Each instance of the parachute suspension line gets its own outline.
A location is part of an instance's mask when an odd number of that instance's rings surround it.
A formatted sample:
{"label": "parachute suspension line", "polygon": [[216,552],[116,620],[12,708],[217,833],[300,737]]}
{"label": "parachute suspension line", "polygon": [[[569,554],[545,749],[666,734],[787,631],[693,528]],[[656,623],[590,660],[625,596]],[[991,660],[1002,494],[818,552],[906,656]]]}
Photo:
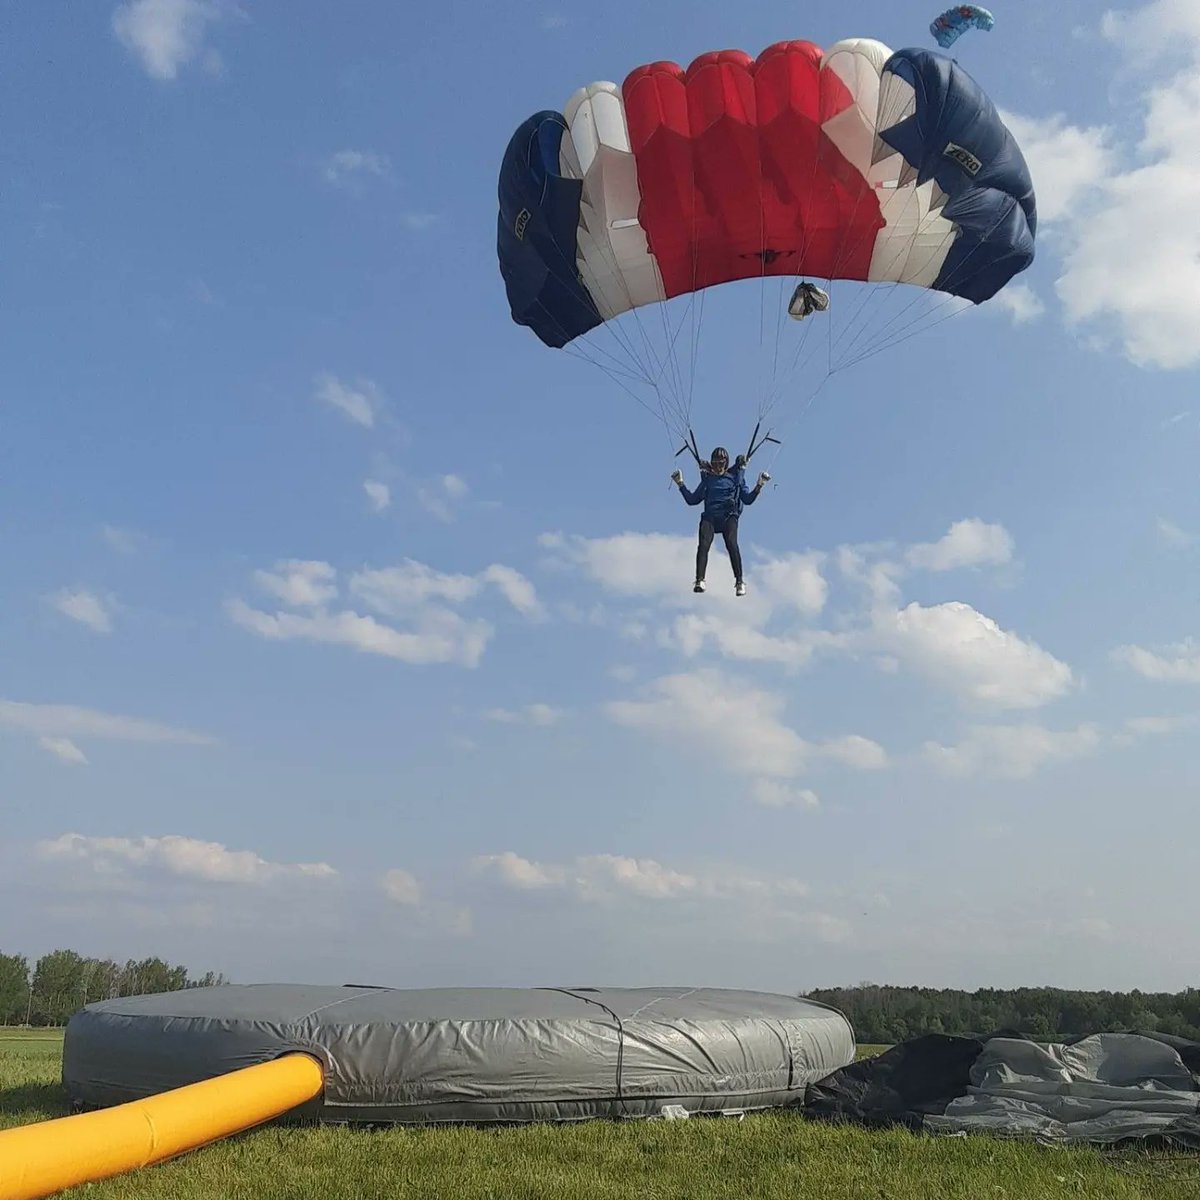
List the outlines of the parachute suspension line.
{"label": "parachute suspension line", "polygon": [[[798,368],[802,377],[807,377],[809,367],[822,351],[822,345],[819,337],[812,339],[814,343],[805,355],[805,350],[811,337],[811,329],[806,329],[798,341],[797,347],[792,357],[792,362],[777,385],[768,403],[764,406],[759,420],[766,420],[783,394],[786,385]],[[822,382],[829,376],[827,371],[822,376]]]}
{"label": "parachute suspension line", "polygon": [[[758,418],[760,422],[765,419],[779,399],[786,384],[792,376],[811,334],[811,321],[800,338],[789,368],[785,370],[783,380],[778,379],[777,362],[772,367],[772,382],[770,392],[761,397],[758,410]],[[801,243],[796,259],[797,273],[792,276],[794,288],[804,279],[799,270],[807,256],[814,223],[810,202],[807,207],[802,209],[802,230]],[[824,145],[818,128],[815,153],[812,157],[810,179],[804,195],[810,199],[814,194],[824,151]],[[811,359],[805,361],[806,368]],[[789,278],[785,273],[782,278]]]}
{"label": "parachute suspension line", "polygon": [[[968,311],[974,305],[952,294],[944,293],[940,302],[901,327],[885,340],[878,340],[846,365],[852,365],[902,343],[918,333],[938,325],[962,312]],[[1003,223],[1003,215],[991,227],[976,246],[968,252],[952,274],[945,279],[946,284],[956,281],[971,257],[986,244],[993,231]],[[948,306],[952,310],[929,325],[912,331],[904,336],[904,331]],[[893,321],[904,314],[905,308]]]}
{"label": "parachute suspension line", "polygon": [[656,305],[663,330],[664,348],[662,372],[666,377],[675,410],[683,414],[683,387],[671,329],[671,321],[667,311],[668,305],[664,303]]}
{"label": "parachute suspension line", "polygon": [[[612,355],[590,341],[587,334],[582,334],[561,349],[567,353],[603,370],[611,377],[624,379],[636,384],[646,384],[645,377],[627,369],[622,366],[616,365]],[[580,349],[580,345],[586,346],[593,354],[588,354]],[[602,356],[612,361],[606,363],[592,355]]]}
{"label": "parachute suspension line", "polygon": [[[802,418],[812,406],[832,377],[832,372],[823,376],[817,385],[796,411],[788,415],[784,420],[773,432],[779,434]],[[766,465],[767,473],[774,473],[776,463],[783,448],[783,437],[772,436],[769,440],[774,443],[775,447]]]}
{"label": "parachute suspension line", "polygon": [[[781,274],[779,278],[779,283],[776,312],[776,334],[772,362],[771,387],[769,395],[774,393],[777,377],[779,353],[782,337],[782,331],[784,323],[784,291],[787,277]],[[766,397],[762,403],[766,402]]]}
{"label": "parachute suspension line", "polygon": [[[695,158],[694,151],[689,147],[688,157],[689,175],[689,192],[691,204],[691,222],[690,239],[692,262],[692,272],[690,294],[695,298],[699,276],[698,207]],[[699,342],[703,319],[704,294],[702,291],[699,304],[699,313],[693,321],[689,387],[687,401],[687,408],[690,430],[690,416],[694,401],[696,380],[699,360]]]}
{"label": "parachute suspension line", "polygon": [[669,441],[672,431],[661,410],[655,410],[635,391],[624,382],[618,373],[611,370],[596,360],[580,352],[572,347],[563,347],[569,355],[598,367],[615,383],[654,418],[663,424]]}
{"label": "parachute suspension line", "polygon": [[[939,299],[931,303],[928,291],[918,290],[916,295],[875,332],[874,336],[855,352],[855,347],[868,326],[864,325],[847,346],[835,370],[847,369],[883,351],[894,347],[914,336],[930,329],[969,307],[968,303],[959,302],[959,298],[941,291]],[[918,224],[917,231],[909,242],[901,275],[905,273],[921,233],[929,222],[941,216],[940,212],[931,208]],[[951,227],[943,236],[936,248],[939,254],[946,248],[947,243],[957,236],[957,230]],[[890,328],[906,317],[919,305],[925,306],[896,329]],[[953,311],[935,320],[930,320],[949,306]],[[901,291],[900,285],[893,283],[888,290],[892,293]],[[964,263],[977,250],[978,246],[965,256]],[[944,282],[952,282],[953,275]]]}
{"label": "parachute suspension line", "polygon": [[663,366],[663,372],[670,366],[671,372],[668,378],[671,385],[671,408],[684,428],[689,424],[689,406],[685,401],[685,389],[675,347],[679,334],[687,320],[687,309],[680,319],[673,332],[666,312],[667,304],[658,305],[664,328],[664,334],[666,343]]}
{"label": "parachute suspension line", "polygon": [[706,291],[701,291],[699,302],[693,310],[693,324],[688,404],[689,415],[691,410],[697,373],[699,355],[700,335],[703,325],[703,320]]}
{"label": "parachute suspension line", "polygon": [[[661,413],[655,413],[643,399],[625,383],[624,378],[640,383],[645,380],[625,370],[621,365],[611,366],[581,350],[576,343],[582,343],[593,351],[617,362],[608,352],[590,342],[586,334],[572,341],[567,342],[562,348],[566,353],[598,368],[633,398],[637,403],[666,424]],[[552,312],[539,302],[539,306],[565,337],[566,332]]]}
{"label": "parachute suspension line", "polygon": [[[876,326],[859,353],[866,352],[891,336],[887,331],[896,321],[902,319],[916,306],[927,303],[928,295],[919,287],[907,304],[903,304],[900,310],[881,327]],[[900,292],[899,285],[890,281],[887,287],[887,295],[876,318],[864,321],[839,357],[839,365],[847,364],[860,340],[875,323],[893,294]],[[903,249],[903,264],[897,273],[902,277],[907,273],[913,253],[929,222],[940,218],[941,212],[932,208],[918,221],[916,230]],[[946,247],[948,242],[957,236],[957,230],[952,226],[943,236],[936,248],[939,255]],[[905,216],[910,204],[920,204],[920,198],[915,189],[906,204]],[[900,259],[896,257],[886,268],[889,275]],[[878,287],[868,295],[868,304],[878,291]]]}
{"label": "parachute suspension line", "polygon": [[[612,256],[611,261],[615,277],[619,279],[623,288],[646,352],[649,365],[641,359],[620,320],[606,320],[593,299],[590,310],[601,320],[598,328],[605,329],[612,335],[641,373],[644,381],[655,393],[659,407],[659,419],[669,428],[667,412],[679,420],[679,405],[666,401],[658,381],[661,376],[663,367],[654,351],[652,343],[646,333],[616,260]],[[555,250],[567,272],[567,277],[555,276],[564,284],[570,286],[578,274],[578,265],[569,262],[559,246],[555,242]],[[565,335],[560,323],[552,317],[554,322]],[[601,349],[592,343],[593,349]]]}
{"label": "parachute suspension line", "polygon": [[[866,227],[848,242],[846,230],[854,231],[855,223],[866,189],[858,188],[848,226],[844,226],[839,240],[837,253],[830,278],[830,287],[833,288],[833,279],[840,277],[842,266],[852,254],[857,253],[870,239],[873,258],[875,244],[878,239],[879,230]],[[835,352],[845,335],[878,291],[880,284],[864,279],[866,294],[843,324],[835,342],[836,316],[832,312],[828,330],[828,371],[832,374],[836,367]],[[870,191],[876,198],[876,203],[882,208],[884,202],[878,194],[885,189],[871,186]],[[869,185],[869,174],[865,174],[863,181]]]}
{"label": "parachute suspension line", "polygon": [[[618,322],[606,320],[593,299],[588,310],[599,319],[599,323],[592,332],[602,330],[608,333],[617,343],[629,360],[634,363],[644,382],[651,387],[655,387],[654,379],[646,365],[638,355],[635,348],[629,341],[626,332],[620,328]],[[555,250],[565,269],[565,274],[561,275],[555,272],[555,278],[569,288],[574,284],[578,269],[576,265],[569,262],[561,249],[555,243]],[[560,322],[551,314],[547,313],[562,334],[567,335]],[[603,352],[602,348],[591,342],[592,347]],[[621,361],[614,355],[608,355],[616,361]],[[551,264],[546,262],[547,269],[551,269]],[[543,305],[542,310],[547,311]]]}
{"label": "parachute suspension line", "polygon": [[[918,330],[914,330],[906,335],[895,337],[890,341],[879,344],[861,354],[838,370],[848,369],[878,354],[893,348],[908,340],[918,333],[923,333],[969,310],[975,306],[968,304],[952,305],[949,312],[937,320],[932,322]],[[947,305],[958,297],[948,296],[940,307]],[[921,316],[926,317],[931,314],[926,313]]]}
{"label": "parachute suspension line", "polygon": [[756,152],[758,213],[760,221],[759,236],[760,285],[759,290],[759,342],[757,362],[756,409],[761,412],[767,393],[764,354],[766,297],[767,285],[767,259],[768,251],[766,235],[765,206],[765,188],[762,155],[762,144],[761,137],[755,137]]}
{"label": "parachute suspension line", "polygon": [[[572,342],[568,342],[562,347],[568,354],[597,367],[651,415],[662,422],[666,436],[670,439],[671,431],[662,411],[655,412],[642,397],[625,383],[621,376],[638,382],[637,378],[620,368],[613,368],[584,352]],[[552,312],[539,302],[539,306],[565,337],[566,333]],[[576,340],[589,345],[591,349],[604,353],[600,348],[587,343],[586,335]]]}
{"label": "parachute suspension line", "polygon": [[[835,353],[846,334],[868,305],[881,286],[879,281],[872,282],[864,280],[865,287],[855,307],[841,324],[840,330],[835,314],[831,313],[829,333],[829,356],[830,370],[833,370]],[[839,255],[834,265],[833,276],[837,276],[842,262],[846,256],[845,237],[839,244]],[[855,217],[863,194],[860,191],[851,220]],[[866,234],[855,243],[854,249],[858,248],[866,238]],[[871,236],[877,240],[878,230],[872,232]]]}

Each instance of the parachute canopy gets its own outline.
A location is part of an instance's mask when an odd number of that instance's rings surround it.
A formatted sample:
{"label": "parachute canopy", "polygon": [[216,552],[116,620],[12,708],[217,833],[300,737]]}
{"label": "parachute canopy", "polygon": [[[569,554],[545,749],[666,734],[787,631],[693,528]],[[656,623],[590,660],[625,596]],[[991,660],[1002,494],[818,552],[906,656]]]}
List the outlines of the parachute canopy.
{"label": "parachute canopy", "polygon": [[824,50],[808,41],[784,41],[768,47],[755,59],[736,49],[703,54],[686,69],[670,61],[634,68],[621,85],[600,81],[577,90],[562,110],[536,112],[515,131],[504,155],[499,178],[498,256],[513,320],[531,328],[546,345],[559,348],[622,313],[735,280],[780,275],[916,285],[978,304],[990,298],[1033,260],[1037,212],[1030,173],[1019,147],[979,85],[950,58],[929,49],[892,50],[875,40],[849,39]]}
{"label": "parachute canopy", "polygon": [[947,10],[930,24],[930,31],[941,46],[947,48],[954,44],[965,32],[972,28],[989,31],[994,27],[994,17],[987,9],[974,5],[959,5]]}

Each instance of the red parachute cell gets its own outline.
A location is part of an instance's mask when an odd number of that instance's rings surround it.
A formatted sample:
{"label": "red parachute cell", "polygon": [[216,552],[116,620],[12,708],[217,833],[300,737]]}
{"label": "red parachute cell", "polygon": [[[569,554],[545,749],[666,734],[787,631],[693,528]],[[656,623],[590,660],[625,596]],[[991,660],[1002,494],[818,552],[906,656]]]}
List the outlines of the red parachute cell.
{"label": "red parachute cell", "polygon": [[661,272],[667,298],[728,281],[774,274],[867,279],[876,232],[884,225],[878,199],[866,179],[844,157],[821,126],[855,102],[839,76],[821,69],[822,49],[810,42],[796,40],[772,44],[755,60],[740,51],[718,51],[698,57],[685,71],[672,61],[639,66],[627,76],[622,87],[631,148],[636,160],[641,199],[638,217]]}

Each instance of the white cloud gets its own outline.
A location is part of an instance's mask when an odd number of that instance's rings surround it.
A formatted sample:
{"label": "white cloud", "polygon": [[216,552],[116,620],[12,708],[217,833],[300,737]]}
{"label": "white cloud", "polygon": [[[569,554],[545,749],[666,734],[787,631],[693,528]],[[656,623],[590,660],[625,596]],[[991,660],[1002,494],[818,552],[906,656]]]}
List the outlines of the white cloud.
{"label": "white cloud", "polygon": [[442,573],[418,561],[406,559],[397,566],[359,571],[350,578],[349,591],[373,610],[387,616],[400,616],[435,599],[458,605],[479,594],[481,584],[478,577],[461,574]]}
{"label": "white cloud", "polygon": [[350,577],[347,592],[372,612],[404,625],[388,624],[373,615],[332,607],[339,594],[335,569],[328,563],[289,559],[275,565],[274,571],[255,571],[254,580],[261,589],[282,602],[286,610],[271,612],[257,609],[239,598],[227,602],[227,616],[243,629],[269,640],[301,640],[333,644],[414,664],[455,663],[472,668],[478,665],[494,631],[487,620],[463,616],[453,608],[476,598],[486,586],[493,586],[514,609],[530,619],[542,615],[533,585],[517,571],[495,563],[476,576],[443,573],[408,558],[396,567],[363,569]]}
{"label": "white cloud", "polygon": [[530,861],[509,850],[498,854],[479,856],[474,861],[475,868],[493,873],[508,887],[520,890],[540,890],[559,886],[567,879],[564,868],[543,865]]}
{"label": "white cloud", "polygon": [[317,377],[315,385],[317,399],[340,411],[354,423],[367,428],[372,428],[383,403],[382,397],[376,385],[369,380],[357,380],[355,387],[345,383],[330,374],[326,373]]}
{"label": "white cloud", "polygon": [[232,850],[220,844],[176,835],[160,837],[96,837],[70,833],[37,844],[37,852],[42,859],[89,866],[99,873],[125,874],[132,869],[154,869],[170,875],[206,883],[262,885],[289,878],[328,880],[338,873],[326,863],[306,863],[286,864],[271,862],[248,850]]}
{"label": "white cloud", "polygon": [[539,618],[544,614],[534,586],[522,573],[502,564],[492,564],[477,575],[451,574],[441,573],[415,560],[407,559],[395,567],[362,570],[351,577],[349,591],[372,609],[387,616],[403,615],[435,599],[459,605],[479,595],[485,585],[493,586],[517,612],[526,617]]}
{"label": "white cloud", "polygon": [[783,698],[714,670],[708,669],[669,676],[654,681],[644,699],[609,702],[605,712],[615,723],[668,738],[675,745],[691,747],[704,755],[723,760],[728,769],[764,777],[787,778],[796,775],[805,764],[810,749],[803,739],[782,721]]}
{"label": "white cloud", "polygon": [[131,556],[139,552],[145,544],[147,540],[145,536],[137,531],[105,524],[102,528],[101,535],[107,544],[113,549],[120,553]]}
{"label": "white cloud", "polygon": [[1044,303],[1034,290],[1026,283],[1010,283],[994,297],[993,304],[997,308],[1008,313],[1015,325],[1026,324],[1045,314],[1046,308]]}
{"label": "white cloud", "polygon": [[846,636],[823,630],[802,629],[792,634],[769,634],[753,624],[770,614],[747,606],[744,619],[739,620],[731,614],[711,615],[685,614],[678,617],[669,631],[661,636],[663,643],[672,646],[689,658],[699,657],[709,645],[715,646],[724,657],[742,661],[767,663],[790,669],[807,667],[818,652],[838,649],[847,643]]}
{"label": "white cloud", "polygon": [[962,777],[985,774],[1012,779],[1026,779],[1047,763],[1076,759],[1096,752],[1102,744],[1101,732],[1093,725],[1084,724],[1073,730],[1057,731],[1031,724],[1008,726],[981,726],[973,728],[959,745],[947,746],[932,742],[926,743],[923,753],[927,761],[946,774]]}
{"label": "white cloud", "polygon": [[88,761],[85,755],[70,739],[63,737],[42,736],[39,740],[39,746],[68,764],[75,765],[86,765]]}
{"label": "white cloud", "polygon": [[373,510],[378,513],[387,509],[391,503],[391,494],[389,486],[385,483],[374,480],[366,480],[363,484],[364,490],[367,495]]}
{"label": "white cloud", "polygon": [[644,692],[643,699],[612,701],[604,707],[609,718],[617,724],[659,736],[675,744],[689,745],[704,754],[719,758],[730,771],[766,780],[793,779],[814,760],[823,759],[856,769],[881,769],[888,761],[883,747],[865,737],[851,735],[814,743],[804,739],[782,721],[783,697],[710,668],[687,674],[679,674],[657,679]]}
{"label": "white cloud", "polygon": [[408,871],[400,868],[394,868],[385,873],[382,880],[382,888],[389,899],[402,906],[414,906],[420,903],[422,898],[422,888],[416,877]]}
{"label": "white cloud", "polygon": [[909,547],[905,555],[908,565],[915,569],[943,572],[960,568],[987,565],[1001,565],[1011,562],[1014,546],[1012,537],[1001,524],[984,522],[976,517],[954,522],[947,533],[938,542],[915,544]]}
{"label": "white cloud", "polygon": [[562,718],[562,711],[544,703],[534,703],[517,710],[501,708],[489,709],[484,715],[490,721],[509,724],[522,724],[537,727],[547,727],[557,724]]}
{"label": "white cloud", "polygon": [[1190,638],[1155,651],[1134,645],[1126,645],[1113,650],[1113,657],[1131,668],[1146,679],[1158,682],[1200,683],[1200,641]]}
{"label": "white cloud", "polygon": [[1036,192],[1039,222],[1057,222],[1070,217],[1079,203],[1090,195],[1114,169],[1114,158],[1111,131],[1105,127],[1079,127],[1071,125],[1061,113],[1044,119],[1004,111],[1001,116],[1020,146],[1029,166]]}
{"label": "white cloud", "polygon": [[[1077,323],[1107,319],[1119,328],[1126,355],[1138,366],[1180,369],[1200,364],[1200,330],[1194,316],[1200,308],[1200,225],[1191,217],[1200,207],[1200,144],[1186,160],[1174,153],[1154,164],[1111,179],[1106,186],[1106,205],[1078,226],[1076,244],[1068,254],[1057,288],[1070,320]],[[1200,81],[1192,82],[1193,102],[1200,104]],[[1122,247],[1119,255],[1112,254],[1114,244]]]}
{"label": "white cloud", "polygon": [[212,68],[220,63],[214,52],[205,48],[205,39],[209,26],[231,11],[230,6],[209,0],[127,0],[113,11],[112,28],[119,41],[137,57],[149,75],[159,80],[173,80],[183,66],[199,58]]}
{"label": "white cloud", "polygon": [[303,608],[320,607],[337,596],[336,569],[326,562],[307,560],[282,560],[276,563],[272,571],[258,570],[254,571],[254,580],[259,588],[290,607]]}
{"label": "white cloud", "polygon": [[265,639],[283,641],[296,639],[339,645],[364,653],[392,658],[411,664],[453,663],[472,668],[478,666],[493,632],[491,625],[484,620],[468,620],[447,609],[429,608],[415,615],[412,630],[400,630],[380,622],[371,616],[347,611],[304,614],[288,612],[269,613],[254,609],[241,600],[232,600],[228,606],[229,617],[240,627]]}
{"label": "white cloud", "polygon": [[1051,225],[1054,243],[1062,246],[1062,268],[1055,287],[1070,323],[1116,334],[1126,356],[1138,366],[1180,370],[1200,363],[1200,233],[1195,214],[1200,207],[1200,40],[1196,36],[1197,8],[1192,0],[1157,0],[1141,8],[1104,14],[1100,30],[1126,60],[1123,94],[1139,105],[1142,125],[1135,144],[1119,145],[1109,129],[1074,127],[1059,116],[1042,119],[1005,115],[1031,163],[1041,213]]}
{"label": "white cloud", "polygon": [[[752,583],[749,597],[734,598],[731,575],[725,588],[713,588],[698,603],[690,585],[694,577],[695,541],[693,537],[629,532],[593,539],[556,533],[543,533],[538,542],[551,553],[554,566],[576,569],[611,595],[627,600],[652,599],[664,607],[691,609],[657,631],[658,641],[692,659],[712,644],[725,658],[774,663],[793,670],[806,666],[817,652],[840,643],[839,635],[803,628],[768,630],[773,621],[795,625],[796,619],[818,615],[827,603],[828,585],[821,572],[824,555],[813,552],[774,556],[749,554]],[[630,636],[639,640],[651,632],[640,617],[625,624]]]}
{"label": "white cloud", "polygon": [[332,155],[325,165],[323,171],[325,179],[336,186],[344,186],[356,178],[367,175],[383,178],[390,174],[390,164],[387,157],[376,152],[345,149]]}
{"label": "white cloud", "polygon": [[845,766],[860,770],[881,770],[888,765],[888,757],[884,748],[872,740],[859,735],[847,735],[818,743],[814,748],[815,753],[822,757],[835,761]]}
{"label": "white cloud", "polygon": [[547,864],[528,860],[509,850],[500,854],[478,856],[473,862],[475,868],[507,888],[520,891],[568,893],[581,902],[604,902],[625,898],[665,901],[687,899],[773,901],[794,901],[808,896],[809,887],[796,879],[748,876],[724,869],[704,871],[682,870],[652,859],[606,853],[582,855],[564,864]]}
{"label": "white cloud", "polygon": [[1153,0],[1148,4],[1133,10],[1108,10],[1103,15],[1100,28],[1103,36],[1130,52],[1135,61],[1175,55],[1186,55],[1200,49],[1200,11],[1192,0]]}
{"label": "white cloud", "polygon": [[1196,535],[1187,532],[1173,522],[1160,516],[1155,524],[1160,542],[1165,546],[1172,549],[1186,549],[1196,544],[1198,540]]}
{"label": "white cloud", "polygon": [[406,229],[415,232],[423,232],[433,227],[441,219],[439,214],[414,211],[409,211],[401,214],[401,222]]}
{"label": "white cloud", "polygon": [[[747,598],[710,594],[699,600],[679,581],[691,578],[692,539],[630,532],[595,540],[551,532],[539,538],[554,566],[578,569],[612,596],[685,610],[656,626],[646,604],[605,622],[643,645],[653,643],[692,659],[717,651],[723,658],[795,671],[809,666],[818,655],[847,654],[868,657],[894,674],[902,665],[972,701],[1004,708],[1037,707],[1067,693],[1075,682],[1070,668],[1047,651],[962,602],[902,607],[900,582],[913,570],[943,573],[957,569],[1007,565],[1014,561],[1014,540],[1002,524],[973,517],[953,522],[940,540],[903,546],[892,543],[840,548],[831,556],[813,552],[778,556],[760,553],[752,574],[760,586]],[[831,628],[812,628],[803,621],[827,609],[830,587],[822,571],[828,558],[851,584],[866,590],[866,604],[831,614]],[[627,720],[671,722],[655,705],[611,710]]]}
{"label": "white cloud", "polygon": [[1074,683],[1071,668],[1034,643],[1001,628],[996,622],[963,602],[949,602],[927,607],[914,602],[897,611],[877,611],[874,618],[875,633],[883,646],[914,671],[974,702],[1002,708],[1029,708],[1043,705],[1067,693]]}
{"label": "white cloud", "polygon": [[602,898],[612,893],[627,894],[650,899],[669,899],[695,890],[701,883],[695,876],[672,869],[654,860],[606,854],[579,857],[575,862],[575,886],[582,899]]}
{"label": "white cloud", "polygon": [[442,476],[441,485],[446,494],[453,499],[463,499],[469,491],[468,484],[459,476],[453,473]]}
{"label": "white cloud", "polygon": [[1200,722],[1200,714],[1190,713],[1177,715],[1130,718],[1125,723],[1126,731],[1135,737],[1164,736],[1197,726]]}
{"label": "white cloud", "polygon": [[537,597],[535,587],[524,575],[512,568],[499,564],[492,564],[482,572],[479,579],[494,586],[517,612],[529,618],[541,618],[544,614],[543,609]]}
{"label": "white cloud", "polygon": [[820,803],[817,793],[807,788],[800,788],[776,780],[760,779],[754,782],[753,795],[756,802],[763,807],[774,808],[796,808],[810,810],[818,809]]}
{"label": "white cloud", "polygon": [[653,597],[672,596],[686,591],[690,597],[690,585],[695,573],[695,538],[649,533],[628,533],[594,539],[558,534],[544,534],[538,539],[542,546],[558,553],[565,563],[581,567],[585,574],[610,592],[629,597]]}
{"label": "white cloud", "polygon": [[71,590],[65,589],[49,598],[49,602],[58,612],[98,633],[108,634],[112,631],[113,603],[86,589]]}
{"label": "white cloud", "polygon": [[470,490],[466,482],[457,474],[450,473],[442,476],[430,485],[420,485],[417,490],[417,498],[422,507],[440,520],[450,524],[456,519],[459,508],[465,500]]}
{"label": "white cloud", "polygon": [[39,737],[120,740],[146,743],[202,745],[213,745],[215,740],[208,736],[140,719],[66,705],[37,704],[0,699],[0,725],[20,730]]}
{"label": "white cloud", "polygon": [[806,616],[816,616],[822,611],[828,599],[829,587],[821,571],[824,555],[813,552],[793,553],[767,559],[754,565],[754,574],[759,586],[766,595],[781,606],[793,607]]}
{"label": "white cloud", "polygon": [[549,31],[561,29],[567,26],[567,18],[560,14],[545,14],[540,20],[541,29]]}

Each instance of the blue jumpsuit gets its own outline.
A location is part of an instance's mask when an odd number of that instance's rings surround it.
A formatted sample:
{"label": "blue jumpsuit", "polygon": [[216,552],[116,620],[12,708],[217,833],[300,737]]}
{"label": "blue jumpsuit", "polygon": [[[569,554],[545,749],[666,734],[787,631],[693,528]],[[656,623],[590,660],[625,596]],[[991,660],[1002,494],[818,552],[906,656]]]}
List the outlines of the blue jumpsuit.
{"label": "blue jumpsuit", "polygon": [[734,466],[720,475],[702,470],[700,482],[694,492],[682,484],[680,490],[689,505],[705,504],[700,521],[696,565],[696,580],[705,579],[709,552],[715,533],[720,532],[723,536],[735,579],[742,581],[742,561],[737,539],[738,522],[743,505],[750,505],[757,499],[758,490],[746,487],[744,468]]}

